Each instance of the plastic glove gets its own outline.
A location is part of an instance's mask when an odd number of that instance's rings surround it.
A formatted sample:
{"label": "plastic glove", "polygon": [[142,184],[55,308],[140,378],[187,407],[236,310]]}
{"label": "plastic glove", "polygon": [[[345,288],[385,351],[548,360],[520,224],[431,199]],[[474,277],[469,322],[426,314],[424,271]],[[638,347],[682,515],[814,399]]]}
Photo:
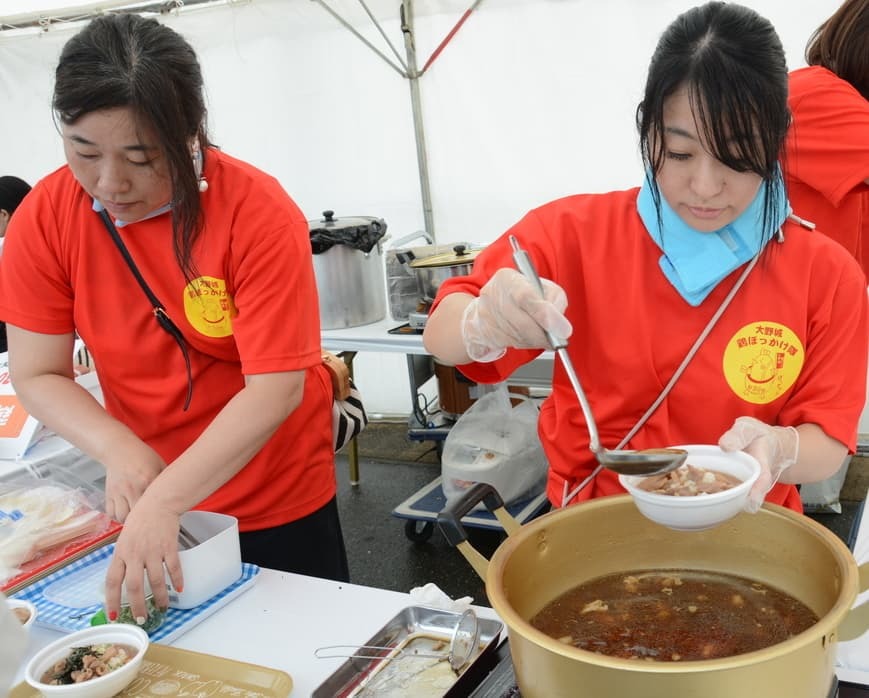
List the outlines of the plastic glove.
{"label": "plastic glove", "polygon": [[572,326],[563,313],[567,306],[567,298],[563,289],[552,281],[540,279],[545,293],[543,298],[531,282],[515,269],[502,268],[482,288],[479,296],[468,305],[463,314],[461,325],[462,340],[470,359],[480,362],[491,362],[503,356],[509,347],[524,348],[550,348],[544,329],[564,340],[572,334]]}
{"label": "plastic glove", "polygon": [[735,451],[742,450],[756,458],[761,466],[761,474],[749,494],[749,498],[745,508],[749,513],[756,513],[762,504],[766,495],[778,480],[784,470],[796,462],[799,450],[799,434],[794,427],[771,426],[751,417],[738,417],[732,427],[719,438],[719,446],[725,451]]}

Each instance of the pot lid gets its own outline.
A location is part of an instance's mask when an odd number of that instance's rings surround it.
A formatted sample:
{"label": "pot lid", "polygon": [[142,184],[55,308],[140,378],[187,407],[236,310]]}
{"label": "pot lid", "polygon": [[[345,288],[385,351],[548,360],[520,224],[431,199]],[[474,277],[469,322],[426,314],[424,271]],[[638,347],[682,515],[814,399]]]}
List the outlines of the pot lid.
{"label": "pot lid", "polygon": [[335,245],[342,244],[367,253],[371,251],[386,231],[387,226],[384,220],[376,217],[366,216],[359,216],[336,218],[333,210],[327,210],[323,212],[323,218],[308,221],[312,250],[315,255],[326,251]]}
{"label": "pot lid", "polygon": [[472,263],[481,250],[477,249],[469,249],[465,244],[458,244],[453,247],[452,252],[445,252],[417,259],[410,262],[410,267],[415,268],[435,267],[450,266]]}

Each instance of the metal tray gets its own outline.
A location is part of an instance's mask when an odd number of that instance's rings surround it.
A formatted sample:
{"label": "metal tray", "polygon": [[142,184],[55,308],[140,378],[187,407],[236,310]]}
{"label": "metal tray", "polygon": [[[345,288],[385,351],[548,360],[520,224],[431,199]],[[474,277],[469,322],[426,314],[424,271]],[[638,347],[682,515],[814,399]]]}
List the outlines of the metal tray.
{"label": "metal tray", "polygon": [[476,663],[496,649],[503,626],[501,621],[479,618],[480,647],[458,676],[450,669],[445,652],[443,660],[402,656],[393,650],[415,649],[427,652],[433,647],[442,646],[451,639],[453,630],[460,617],[461,613],[422,606],[412,606],[403,609],[366,642],[360,644],[393,648],[383,652],[383,656],[374,658],[349,658],[312,693],[312,698],[387,698],[391,696],[414,696],[418,698],[447,698],[468,694],[461,685],[463,677]]}

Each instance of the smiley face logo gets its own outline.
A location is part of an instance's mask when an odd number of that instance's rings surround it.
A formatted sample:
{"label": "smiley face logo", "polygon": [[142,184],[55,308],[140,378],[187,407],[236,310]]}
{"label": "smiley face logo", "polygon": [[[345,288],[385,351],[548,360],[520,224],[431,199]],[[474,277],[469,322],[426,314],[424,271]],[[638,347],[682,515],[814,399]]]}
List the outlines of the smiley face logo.
{"label": "smiley face logo", "polygon": [[767,404],[784,394],[795,382],[805,361],[805,351],[801,342],[794,332],[779,323],[769,322],[756,322],[740,328],[728,342],[723,359],[724,376],[732,390],[743,399],[754,404]]}
{"label": "smiley face logo", "polygon": [[228,336],[232,334],[232,320],[237,314],[237,310],[230,295],[227,291],[225,281],[214,277],[202,276],[189,283],[185,290],[184,299],[184,308],[187,319],[196,330],[207,337],[219,338]]}

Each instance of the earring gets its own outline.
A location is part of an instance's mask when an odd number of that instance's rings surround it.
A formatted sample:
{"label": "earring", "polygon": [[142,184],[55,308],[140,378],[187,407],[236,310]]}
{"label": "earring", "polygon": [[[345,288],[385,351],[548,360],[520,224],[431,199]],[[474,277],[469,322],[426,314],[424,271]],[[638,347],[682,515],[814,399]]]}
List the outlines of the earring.
{"label": "earring", "polygon": [[198,138],[193,140],[192,150],[192,154],[195,174],[198,179],[198,188],[201,194],[207,191],[209,185],[202,172],[203,160]]}

